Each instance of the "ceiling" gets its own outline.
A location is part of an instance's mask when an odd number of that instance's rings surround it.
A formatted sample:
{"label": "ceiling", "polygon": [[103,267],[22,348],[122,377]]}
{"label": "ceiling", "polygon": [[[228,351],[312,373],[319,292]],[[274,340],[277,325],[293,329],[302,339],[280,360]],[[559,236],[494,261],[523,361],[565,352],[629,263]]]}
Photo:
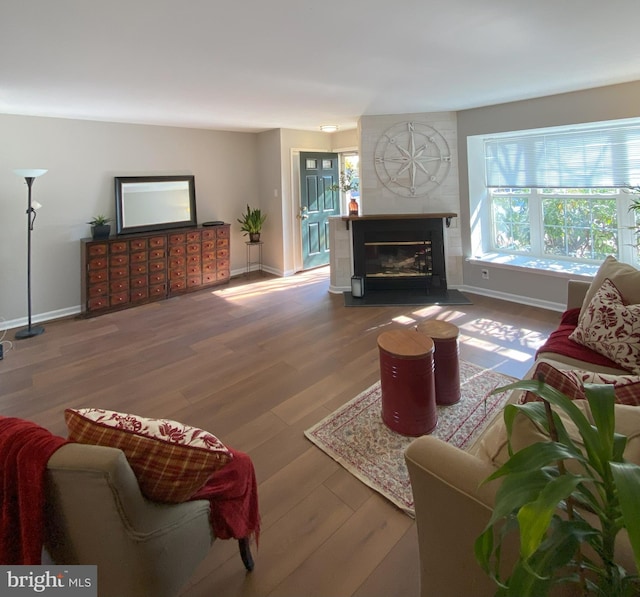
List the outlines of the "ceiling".
{"label": "ceiling", "polygon": [[18,114],[254,132],[276,128],[318,130],[322,124],[337,124],[342,129],[354,128],[360,115],[393,114],[459,110],[630,81],[640,80],[640,44],[635,26],[640,20],[639,0],[538,0],[534,3],[509,0],[225,0],[3,0],[0,9],[0,113]]}

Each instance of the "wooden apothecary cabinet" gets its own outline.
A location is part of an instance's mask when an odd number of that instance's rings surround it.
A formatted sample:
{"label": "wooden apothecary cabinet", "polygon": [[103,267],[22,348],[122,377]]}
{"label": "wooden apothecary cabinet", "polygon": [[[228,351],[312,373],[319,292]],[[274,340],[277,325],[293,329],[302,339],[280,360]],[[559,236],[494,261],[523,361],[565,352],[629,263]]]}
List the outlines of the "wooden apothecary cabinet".
{"label": "wooden apothecary cabinet", "polygon": [[81,243],[82,259],[82,310],[85,315],[94,315],[125,308],[228,282],[230,277],[230,224],[200,228],[189,228],[114,237],[103,240],[82,239]]}

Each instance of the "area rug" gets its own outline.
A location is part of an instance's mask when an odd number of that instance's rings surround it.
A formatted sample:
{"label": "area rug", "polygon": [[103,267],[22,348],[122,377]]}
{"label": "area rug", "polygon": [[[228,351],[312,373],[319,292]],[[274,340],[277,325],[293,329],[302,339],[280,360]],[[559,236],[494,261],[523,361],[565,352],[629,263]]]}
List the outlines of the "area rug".
{"label": "area rug", "polygon": [[[411,516],[415,516],[414,504],[408,472],[404,460],[404,451],[414,438],[395,433],[386,427],[381,419],[381,400],[380,381],[366,390],[305,432],[306,437],[360,480],[384,496]],[[509,392],[504,392],[488,397],[489,393],[496,388],[512,383],[515,379],[461,360],[460,365],[461,400],[453,406],[438,406],[438,424],[432,435],[463,449],[468,448],[498,413],[507,400]]]}
{"label": "area rug", "polygon": [[409,289],[407,290],[368,290],[363,297],[353,297],[351,292],[347,291],[343,293],[345,307],[397,306],[449,305],[467,305],[472,304],[470,300],[458,290],[454,289],[449,289],[444,292],[437,292],[427,293],[423,290]]}

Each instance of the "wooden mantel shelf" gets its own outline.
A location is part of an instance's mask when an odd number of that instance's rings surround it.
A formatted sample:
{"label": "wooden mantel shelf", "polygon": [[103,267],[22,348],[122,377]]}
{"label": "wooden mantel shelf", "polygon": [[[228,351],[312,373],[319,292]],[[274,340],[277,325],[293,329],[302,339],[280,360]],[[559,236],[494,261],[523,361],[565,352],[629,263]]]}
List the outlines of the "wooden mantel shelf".
{"label": "wooden mantel shelf", "polygon": [[349,227],[349,222],[356,221],[387,220],[425,219],[445,219],[447,228],[449,227],[451,222],[451,218],[457,217],[457,214],[452,212],[445,212],[441,213],[423,213],[401,214],[376,214],[353,216],[341,216],[341,219],[346,222],[347,230]]}

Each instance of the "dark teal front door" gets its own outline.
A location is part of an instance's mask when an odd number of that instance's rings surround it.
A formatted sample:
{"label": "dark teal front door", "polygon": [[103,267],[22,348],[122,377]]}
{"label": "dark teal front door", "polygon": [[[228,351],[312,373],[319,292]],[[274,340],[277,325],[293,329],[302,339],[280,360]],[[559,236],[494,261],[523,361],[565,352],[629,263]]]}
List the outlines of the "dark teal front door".
{"label": "dark teal front door", "polygon": [[339,168],[339,161],[338,154],[328,153],[318,153],[302,152],[300,156],[301,187],[299,216],[301,225],[303,268],[307,269],[329,264],[329,216],[340,215],[339,198],[339,190],[330,190],[331,185],[338,184]]}

